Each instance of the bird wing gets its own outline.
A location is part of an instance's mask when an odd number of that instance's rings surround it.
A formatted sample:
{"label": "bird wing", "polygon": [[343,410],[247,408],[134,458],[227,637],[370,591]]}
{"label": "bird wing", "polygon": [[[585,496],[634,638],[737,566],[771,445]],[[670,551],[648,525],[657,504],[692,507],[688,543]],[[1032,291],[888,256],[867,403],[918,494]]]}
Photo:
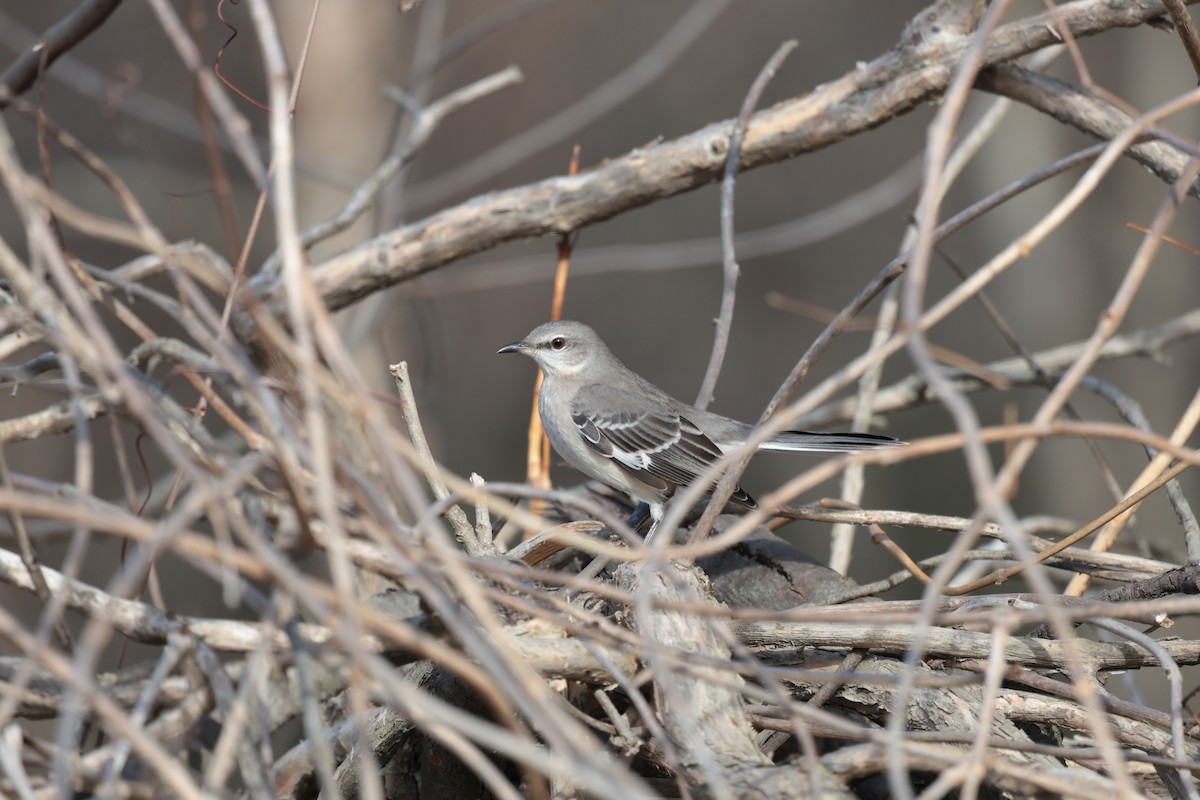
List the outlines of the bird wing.
{"label": "bird wing", "polygon": [[[677,486],[688,486],[722,456],[722,451],[701,429],[682,415],[667,407],[655,408],[649,403],[635,402],[632,396],[608,386],[590,385],[580,390],[572,402],[572,419],[588,445],[640,481],[671,494]],[[752,509],[757,504],[739,485],[730,499]]]}

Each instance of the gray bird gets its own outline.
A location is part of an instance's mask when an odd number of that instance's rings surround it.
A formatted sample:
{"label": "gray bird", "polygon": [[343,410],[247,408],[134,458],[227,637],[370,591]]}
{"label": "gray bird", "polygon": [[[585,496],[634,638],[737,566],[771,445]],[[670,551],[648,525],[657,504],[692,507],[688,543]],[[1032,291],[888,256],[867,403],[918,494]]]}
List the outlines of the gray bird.
{"label": "gray bird", "polygon": [[[534,359],[545,374],[539,396],[539,412],[547,435],[555,451],[573,467],[588,476],[648,504],[655,525],[662,517],[666,503],[677,489],[691,484],[725,453],[747,441],[753,426],[699,409],[675,399],[626,367],[588,325],[565,320],[543,323],[522,340],[501,347],[497,353],[520,353]],[[759,445],[759,450],[839,452],[905,445],[894,438],[875,434],[791,431],[782,433]],[[730,500],[746,508],[756,508],[756,502],[738,485]]]}

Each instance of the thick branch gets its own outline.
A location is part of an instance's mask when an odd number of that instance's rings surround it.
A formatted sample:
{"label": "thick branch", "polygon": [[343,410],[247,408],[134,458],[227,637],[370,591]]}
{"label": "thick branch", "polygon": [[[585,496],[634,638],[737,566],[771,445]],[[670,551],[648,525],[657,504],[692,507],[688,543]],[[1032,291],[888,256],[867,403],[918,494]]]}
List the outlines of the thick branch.
{"label": "thick branch", "polygon": [[[762,650],[760,656],[778,663],[792,663],[787,653],[794,651],[799,642],[805,648],[859,648],[880,652],[905,653],[914,643],[913,625],[907,624],[793,623],[775,622],[748,623],[739,622],[732,625],[741,640]],[[973,659],[988,659],[992,645],[991,634],[935,627],[927,632],[922,648],[926,657]],[[1092,668],[1104,670],[1125,669],[1159,665],[1155,656],[1141,647],[1128,643],[1105,643],[1078,639],[1073,643]],[[1010,637],[1004,655],[1006,662],[1035,667],[1063,667],[1067,662],[1063,642],[1029,637]],[[1162,644],[1176,663],[1190,665],[1200,663],[1200,641],[1164,640]]]}
{"label": "thick branch", "polygon": [[[80,6],[51,27],[38,42],[23,53],[0,76],[0,86],[5,86],[13,96],[21,94],[33,85],[43,61],[47,67],[86,37],[99,28],[123,0],[85,0]],[[6,98],[0,96],[0,110],[9,103]]]}
{"label": "thick branch", "polygon": [[[1108,140],[1133,124],[1133,118],[1109,103],[1080,88],[1058,79],[1006,63],[983,71],[976,80],[976,87],[1020,102],[1103,141]],[[1164,142],[1152,141],[1132,146],[1127,154],[1164,181],[1171,183],[1180,178],[1189,156]],[[1197,191],[1193,185],[1192,194]]]}
{"label": "thick branch", "polygon": [[[719,179],[727,150],[731,121],[727,120],[663,144],[642,148],[573,177],[561,177],[481,196],[376,238],[316,266],[311,279],[329,307],[336,310],[374,292],[507,241],[567,233],[657,200],[694,189]],[[742,149],[741,168],[748,169],[782,161],[835,143],[882,124],[937,96],[945,89],[970,41],[963,37],[948,40],[906,35],[892,51],[804,96],[779,103],[753,117]],[[1076,39],[1119,27],[1134,27],[1164,13],[1156,0],[1138,0],[1118,6],[1105,0],[1082,0],[1057,8],[1054,15],[1037,15],[997,28],[983,57],[986,65],[999,64],[1060,42],[1057,24],[1063,24]],[[255,281],[252,288],[278,315],[283,308],[283,282],[269,274]]]}

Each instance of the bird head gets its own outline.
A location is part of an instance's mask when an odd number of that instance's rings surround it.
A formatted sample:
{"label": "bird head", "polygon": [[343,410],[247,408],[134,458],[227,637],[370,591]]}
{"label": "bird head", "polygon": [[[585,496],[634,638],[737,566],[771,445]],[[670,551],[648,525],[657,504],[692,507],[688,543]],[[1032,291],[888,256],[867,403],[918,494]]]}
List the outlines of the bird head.
{"label": "bird head", "polygon": [[523,340],[506,345],[499,349],[497,353],[520,353],[533,359],[546,374],[558,376],[575,375],[597,359],[608,355],[608,350],[596,333],[588,326],[578,322],[562,320],[544,323],[529,333]]}

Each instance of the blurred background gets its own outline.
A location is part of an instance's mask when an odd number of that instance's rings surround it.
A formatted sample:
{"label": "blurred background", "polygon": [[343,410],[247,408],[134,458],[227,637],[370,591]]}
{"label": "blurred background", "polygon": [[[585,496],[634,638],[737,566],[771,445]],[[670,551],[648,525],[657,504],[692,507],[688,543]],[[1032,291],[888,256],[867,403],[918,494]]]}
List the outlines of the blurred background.
{"label": "blurred background", "polygon": [[[780,0],[539,0],[424,0],[414,13],[372,0],[339,0],[321,9],[295,112],[304,224],[333,215],[408,130],[399,108],[380,91],[391,83],[427,102],[514,63],[526,80],[449,116],[408,171],[389,186],[380,208],[313,253],[314,262],[359,241],[475,195],[563,174],[577,142],[583,168],[735,115],[751,83],[778,45],[792,37],[800,44],[767,88],[760,107],[805,93],[887,52],[924,2]],[[741,276],[731,339],[713,410],[752,421],[824,324],[769,298],[793,298],[836,312],[897,253],[915,203],[925,132],[935,108],[923,107],[850,141],[739,177],[735,202]],[[522,480],[534,368],[528,361],[495,357],[496,350],[548,318],[556,242],[550,239],[498,247],[366,300],[339,314],[361,370],[387,403],[393,391],[387,364],[408,360],[433,451],[450,470],[498,481]],[[258,197],[235,159],[225,156],[240,214],[233,232],[220,220],[193,106],[194,86],[147,3],[124,3],[103,28],[51,68],[43,95],[48,114],[107,160],[132,187],[170,238],[200,240],[231,259]],[[695,398],[708,358],[721,290],[717,186],[710,186],[586,228],[576,239],[564,315],[590,323],[629,366],[687,402]],[[1088,337],[1142,238],[1125,223],[1149,225],[1166,187],[1136,164],[1123,160],[1077,214],[988,290],[1028,350],[1036,351]],[[1139,110],[1194,88],[1195,77],[1175,35],[1143,26],[1080,42],[1092,80]],[[1015,107],[945,200],[944,216],[1092,141],[1034,112]],[[1112,505],[1093,459],[1078,441],[1049,441],[1040,447],[1013,501],[1019,514],[1045,514],[1087,521]],[[960,454],[950,454],[868,472],[865,506],[970,516],[976,504]],[[1154,430],[1167,435],[1195,389],[1200,346],[1189,341],[1172,349],[1173,366],[1139,359],[1102,365],[1097,373],[1139,399]],[[1080,175],[1073,171],[1004,206],[947,240],[944,251],[971,272],[1042,217]],[[1124,328],[1128,332],[1156,324],[1197,306],[1200,284],[1195,255],[1164,246]],[[983,364],[1012,353],[975,305],[968,305],[932,332],[930,341]],[[239,33],[221,55],[221,73],[249,97],[265,99],[260,56],[246,6],[225,3],[222,14]],[[75,0],[0,5],[0,62],[9,63],[44,30],[76,6]],[[13,470],[69,481],[75,440],[62,436],[8,448]],[[1164,497],[1155,497],[1139,513],[1136,529],[1160,555],[1180,561],[1182,536]],[[118,213],[105,189],[66,158],[57,158],[52,182],[61,193],[97,213]],[[1045,396],[1039,389],[972,395],[983,424],[999,424],[1007,407],[1026,420]],[[947,412],[931,405],[889,416],[884,432],[910,440],[953,428]],[[180,2],[210,64],[231,33],[216,20],[216,3]],[[760,496],[815,460],[769,454],[756,460],[744,484]],[[868,332],[847,333],[826,353],[801,393],[866,349]],[[0,399],[5,419],[28,413],[63,391],[51,381]],[[894,561],[869,546],[863,531],[851,575],[864,582],[895,571]],[[302,49],[309,6],[276,3],[293,63]],[[1132,445],[1104,443],[1124,487],[1146,462]],[[945,549],[944,533],[894,531],[895,538],[918,556]],[[102,268],[120,265],[136,254],[88,241],[78,255]],[[35,135],[29,123],[7,115],[28,170],[37,168]],[[827,551],[827,526],[785,528],[817,559]],[[1087,419],[1117,420],[1109,405],[1083,394],[1075,405]],[[0,199],[0,236],[23,248],[21,226]],[[931,302],[958,282],[941,261],[932,271]],[[1200,246],[1190,203],[1170,233]],[[255,270],[273,249],[268,221],[249,260]],[[886,364],[885,385],[913,371],[903,352]],[[266,113],[236,98],[260,139],[266,136]],[[1189,139],[1198,118],[1191,112],[1164,125]],[[1048,71],[1077,84],[1078,71],[1065,56]],[[1009,19],[1045,10],[1033,0],[1014,3]],[[977,94],[966,117],[973,121],[995,98]],[[99,475],[101,495],[121,492],[116,476]],[[555,484],[574,485],[580,477],[558,465]],[[97,422],[98,448],[114,428]],[[1185,473],[1184,487],[1194,498],[1197,479]]]}

